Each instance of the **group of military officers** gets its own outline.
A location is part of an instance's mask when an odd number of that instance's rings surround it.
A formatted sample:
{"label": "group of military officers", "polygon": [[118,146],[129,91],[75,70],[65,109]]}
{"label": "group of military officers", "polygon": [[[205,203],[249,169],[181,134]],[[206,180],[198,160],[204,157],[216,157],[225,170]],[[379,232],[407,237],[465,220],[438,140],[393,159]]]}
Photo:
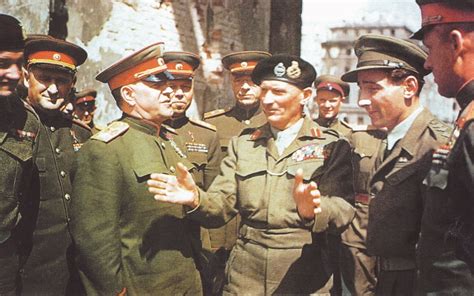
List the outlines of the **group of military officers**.
{"label": "group of military officers", "polygon": [[[199,56],[189,52],[164,51],[163,43],[154,43],[117,61],[98,74],[96,80],[107,84],[123,116],[99,131],[92,122],[96,91],[74,92],[77,69],[87,58],[87,52],[77,45],[45,35],[24,35],[20,22],[10,15],[0,15],[0,258],[0,295],[136,295],[171,294],[214,295],[229,294],[412,295],[424,294],[469,295],[474,291],[474,30],[474,2],[468,1],[417,0],[422,14],[422,27],[412,38],[422,40],[427,50],[411,41],[376,34],[360,35],[353,48],[358,60],[356,68],[340,76],[317,74],[314,66],[297,56],[254,51],[231,53],[222,59],[223,66],[231,73],[235,107],[204,113],[204,122],[185,115],[193,98],[194,76],[200,64]],[[453,129],[437,119],[419,103],[424,77],[432,72],[441,95],[456,98],[462,110]],[[357,83],[360,90],[359,103],[370,115],[372,126],[355,129],[338,117],[339,108],[350,92],[349,83]],[[320,113],[316,121],[304,114],[304,107],[313,97]],[[26,89],[26,96],[19,95],[17,88]],[[66,105],[74,104],[73,115]]]}

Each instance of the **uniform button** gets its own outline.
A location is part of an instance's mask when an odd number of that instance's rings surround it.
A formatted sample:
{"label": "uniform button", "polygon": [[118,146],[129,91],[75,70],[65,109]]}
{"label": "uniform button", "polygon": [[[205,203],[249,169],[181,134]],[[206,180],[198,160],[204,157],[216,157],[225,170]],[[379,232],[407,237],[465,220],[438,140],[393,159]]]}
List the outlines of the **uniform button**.
{"label": "uniform button", "polygon": [[60,173],[61,177],[65,177],[66,176],[66,172],[64,171],[60,171]]}
{"label": "uniform button", "polygon": [[165,143],[163,142],[161,142],[161,145],[164,150],[166,147]]}
{"label": "uniform button", "polygon": [[67,222],[70,222],[71,220],[72,219],[68,217],[67,220]]}
{"label": "uniform button", "polygon": [[56,148],[55,151],[58,155],[61,151],[61,149],[60,148]]}
{"label": "uniform button", "polygon": [[69,201],[71,197],[70,194],[66,193],[64,196],[64,198],[68,201]]}
{"label": "uniform button", "polygon": [[244,120],[244,122],[247,126],[248,125],[250,124],[250,120]]}
{"label": "uniform button", "polygon": [[50,129],[53,133],[56,129],[55,127],[51,126]]}
{"label": "uniform button", "polygon": [[175,168],[172,166],[171,165],[170,170],[173,174],[175,172]]}

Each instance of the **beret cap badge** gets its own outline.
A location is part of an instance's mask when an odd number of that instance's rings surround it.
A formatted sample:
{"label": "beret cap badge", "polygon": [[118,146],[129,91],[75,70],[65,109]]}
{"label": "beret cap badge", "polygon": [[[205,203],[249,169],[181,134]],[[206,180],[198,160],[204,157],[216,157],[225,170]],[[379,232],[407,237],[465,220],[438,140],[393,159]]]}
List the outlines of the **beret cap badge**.
{"label": "beret cap badge", "polygon": [[292,61],[291,64],[291,66],[287,68],[286,72],[288,77],[293,78],[291,79],[296,79],[300,77],[301,75],[301,70],[297,61]]}
{"label": "beret cap badge", "polygon": [[285,75],[286,71],[286,69],[283,63],[281,62],[279,63],[274,67],[274,72],[273,70],[274,74],[278,77],[281,77]]}

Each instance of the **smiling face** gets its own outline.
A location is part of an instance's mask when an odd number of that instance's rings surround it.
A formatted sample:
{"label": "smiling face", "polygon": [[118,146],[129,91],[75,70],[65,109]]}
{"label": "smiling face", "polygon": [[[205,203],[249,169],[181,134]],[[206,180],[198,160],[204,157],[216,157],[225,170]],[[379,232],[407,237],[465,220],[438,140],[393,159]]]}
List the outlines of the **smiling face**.
{"label": "smiling face", "polygon": [[0,51],[0,97],[7,97],[12,95],[18,83],[21,76],[21,68],[23,61],[23,53],[20,51]]}
{"label": "smiling face", "polygon": [[232,89],[238,104],[244,108],[252,108],[258,104],[258,98],[261,91],[259,86],[254,83],[251,79],[251,74],[245,74],[243,75],[236,75],[232,76]]}
{"label": "smiling face", "polygon": [[262,91],[260,98],[261,104],[264,112],[270,125],[280,130],[283,130],[289,127],[298,121],[302,116],[304,104],[305,104],[311,95],[311,88],[301,89],[291,84],[282,81],[272,80],[263,80],[260,86]]}
{"label": "smiling face", "polygon": [[60,107],[67,103],[67,98],[75,81],[75,76],[70,72],[62,70],[57,70],[53,68],[45,68],[34,65],[27,70],[24,69],[25,84],[28,88],[28,100],[32,106],[44,111],[55,111],[60,109]]}
{"label": "smiling face", "polygon": [[339,92],[325,89],[319,89],[315,98],[315,102],[318,106],[319,110],[319,118],[330,119],[335,118],[338,114],[344,98],[342,96]]}
{"label": "smiling face", "polygon": [[405,119],[409,115],[411,111],[405,102],[403,85],[393,83],[389,78],[387,72],[379,70],[366,70],[358,73],[358,84],[360,88],[360,92],[359,103],[363,100],[366,102],[363,106],[368,113],[373,125],[378,128],[386,127],[388,130],[392,130],[396,125]]}

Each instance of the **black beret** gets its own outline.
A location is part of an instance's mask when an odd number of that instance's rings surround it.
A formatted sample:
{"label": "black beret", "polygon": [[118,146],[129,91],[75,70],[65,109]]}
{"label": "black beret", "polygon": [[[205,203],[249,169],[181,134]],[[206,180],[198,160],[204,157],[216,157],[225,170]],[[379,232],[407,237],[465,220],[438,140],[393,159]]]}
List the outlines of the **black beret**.
{"label": "black beret", "polygon": [[314,85],[317,90],[322,89],[330,90],[330,91],[334,90],[338,92],[344,97],[348,96],[350,92],[350,88],[349,84],[341,80],[338,76],[330,75],[321,75],[316,78]]}
{"label": "black beret", "polygon": [[416,0],[416,3],[420,6],[422,22],[421,28],[411,36],[411,38],[421,40],[427,28],[433,27],[434,25],[445,24],[459,23],[474,22],[474,0]]}
{"label": "black beret", "polygon": [[24,42],[26,37],[21,24],[17,19],[12,16],[5,14],[0,14],[0,51],[8,51],[10,50],[15,51],[19,51],[23,50],[24,46]]}
{"label": "black beret", "polygon": [[373,34],[368,34],[360,37],[356,42],[354,46],[355,53],[358,58],[357,68],[344,74],[340,77],[347,82],[357,82],[357,73],[364,70],[377,69],[404,69],[419,74],[421,78],[431,72],[423,67],[428,54],[419,46],[409,41],[389,36]]}
{"label": "black beret", "polygon": [[300,88],[305,88],[311,86],[316,77],[316,71],[311,64],[297,56],[286,54],[278,54],[271,57],[265,58],[258,63],[252,73],[252,79],[254,83],[260,85],[263,80],[274,80],[283,81],[294,85]]}
{"label": "black beret", "polygon": [[234,52],[227,55],[222,58],[222,63],[225,69],[229,70],[233,75],[247,75],[251,74],[257,63],[261,60],[270,57],[271,55],[270,53],[263,51],[243,51],[239,52]]}
{"label": "black beret", "polygon": [[44,64],[64,68],[71,71],[75,71],[78,66],[84,63],[87,58],[87,52],[79,46],[70,42],[59,39],[46,35],[36,34],[32,35],[29,35],[26,41],[24,53],[27,65],[38,64]]}
{"label": "black beret", "polygon": [[198,68],[200,64],[200,60],[199,56],[193,53],[187,52],[183,52],[176,51],[172,52],[166,52],[162,55],[167,67],[167,71],[170,75],[168,76],[172,79],[187,78],[192,78],[194,75],[194,71]]}

